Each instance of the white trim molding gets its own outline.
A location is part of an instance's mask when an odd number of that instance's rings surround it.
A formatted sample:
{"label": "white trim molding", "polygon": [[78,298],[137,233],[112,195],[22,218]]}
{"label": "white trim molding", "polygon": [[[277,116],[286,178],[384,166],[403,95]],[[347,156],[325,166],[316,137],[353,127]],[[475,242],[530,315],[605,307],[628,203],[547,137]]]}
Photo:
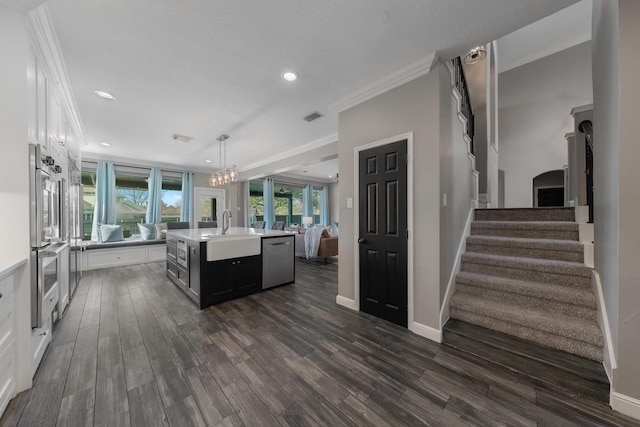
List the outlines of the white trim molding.
{"label": "white trim molding", "polygon": [[409,322],[409,330],[420,336],[435,342],[442,343],[443,338],[443,334],[442,330],[438,330],[417,322]]}
{"label": "white trim molding", "polygon": [[337,304],[352,310],[358,311],[358,308],[356,304],[355,300],[344,297],[340,295],[336,295],[336,302]]}
{"label": "white trim molding", "polygon": [[640,420],[640,400],[631,397],[614,391],[612,391],[610,401],[611,406],[614,410],[619,412],[630,417]]}
{"label": "white trim molding", "polygon": [[429,73],[437,63],[438,58],[435,51],[428,55],[413,62],[397,70],[391,74],[345,97],[329,106],[331,110],[335,110],[339,113],[344,111],[366,101]]}
{"label": "white trim molding", "polygon": [[318,140],[312,142],[278,154],[274,156],[264,159],[252,164],[243,167],[243,171],[247,171],[273,163],[297,155],[313,150],[338,141],[338,134],[334,133]]}
{"label": "white trim molding", "polygon": [[402,134],[366,144],[354,147],[354,163],[353,167],[354,175],[354,201],[353,205],[354,225],[354,238],[353,242],[354,248],[354,299],[356,310],[360,310],[359,301],[360,301],[359,246],[358,242],[359,226],[359,153],[369,149],[382,146],[407,139],[407,228],[408,232],[407,247],[407,312],[408,320],[407,324],[410,326],[414,324],[414,277],[413,273],[414,269],[414,244],[413,233],[414,227],[413,220],[413,131]]}

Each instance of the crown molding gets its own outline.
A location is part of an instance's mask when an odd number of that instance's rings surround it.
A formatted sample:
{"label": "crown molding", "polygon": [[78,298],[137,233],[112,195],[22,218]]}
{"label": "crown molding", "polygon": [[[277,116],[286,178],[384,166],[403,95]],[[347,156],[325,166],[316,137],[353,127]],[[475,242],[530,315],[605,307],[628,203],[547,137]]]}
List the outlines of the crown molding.
{"label": "crown molding", "polygon": [[79,142],[79,146],[86,146],[84,130],[79,114],[76,102],[71,89],[71,85],[61,51],[56,33],[46,3],[31,11],[27,16],[28,22],[28,31],[39,58],[44,64],[50,80],[58,89],[58,93],[61,97],[61,102],[68,114],[69,121]]}
{"label": "crown molding", "polygon": [[298,155],[324,146],[338,141],[338,134],[335,133],[313,142],[301,146],[274,156],[262,160],[245,167],[241,170],[246,171],[261,167],[266,165]]}
{"label": "crown molding", "polygon": [[0,0],[0,6],[4,6],[11,9],[15,10],[25,15],[42,4],[46,0]]}
{"label": "crown molding", "polygon": [[435,51],[428,55],[413,62],[397,70],[393,73],[351,94],[332,104],[330,108],[340,113],[359,104],[429,73],[437,62],[438,58]]}

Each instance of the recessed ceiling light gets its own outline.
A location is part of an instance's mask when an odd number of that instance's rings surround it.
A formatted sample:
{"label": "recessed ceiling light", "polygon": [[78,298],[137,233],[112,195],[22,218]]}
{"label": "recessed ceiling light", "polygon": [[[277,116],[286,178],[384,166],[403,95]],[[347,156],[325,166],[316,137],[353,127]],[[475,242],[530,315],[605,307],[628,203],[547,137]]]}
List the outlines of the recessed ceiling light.
{"label": "recessed ceiling light", "polygon": [[104,99],[111,100],[115,100],[116,98],[115,96],[109,93],[104,91],[97,90],[93,92],[98,96]]}
{"label": "recessed ceiling light", "polygon": [[206,162],[204,163],[211,163],[212,161],[208,159],[204,161]]}
{"label": "recessed ceiling light", "polygon": [[327,176],[330,178],[332,178],[332,175]]}
{"label": "recessed ceiling light", "polygon": [[297,80],[298,76],[296,73],[289,71],[282,74],[282,78],[287,81],[292,82],[296,80]]}
{"label": "recessed ceiling light", "polygon": [[111,145],[110,143],[106,142],[101,142],[100,144],[101,146],[110,147]]}

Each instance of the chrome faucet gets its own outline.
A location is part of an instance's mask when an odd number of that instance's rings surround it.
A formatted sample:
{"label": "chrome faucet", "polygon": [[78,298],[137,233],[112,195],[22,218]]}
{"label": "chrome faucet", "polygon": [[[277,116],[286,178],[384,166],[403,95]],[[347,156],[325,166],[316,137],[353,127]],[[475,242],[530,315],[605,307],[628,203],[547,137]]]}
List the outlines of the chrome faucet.
{"label": "chrome faucet", "polygon": [[223,211],[222,218],[222,235],[225,235],[230,226],[230,219],[232,215],[232,213],[230,209],[226,209]]}

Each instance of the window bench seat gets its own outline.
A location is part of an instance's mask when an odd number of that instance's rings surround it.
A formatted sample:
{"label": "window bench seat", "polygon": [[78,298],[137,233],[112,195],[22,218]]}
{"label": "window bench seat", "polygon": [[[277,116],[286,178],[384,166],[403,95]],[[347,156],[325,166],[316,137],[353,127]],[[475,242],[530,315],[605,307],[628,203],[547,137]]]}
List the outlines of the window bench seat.
{"label": "window bench seat", "polygon": [[97,269],[161,261],[166,260],[166,241],[162,239],[152,240],[144,240],[137,238],[131,238],[123,241],[101,243],[93,241],[88,241],[82,242],[83,252],[82,260],[83,270],[93,270]]}

